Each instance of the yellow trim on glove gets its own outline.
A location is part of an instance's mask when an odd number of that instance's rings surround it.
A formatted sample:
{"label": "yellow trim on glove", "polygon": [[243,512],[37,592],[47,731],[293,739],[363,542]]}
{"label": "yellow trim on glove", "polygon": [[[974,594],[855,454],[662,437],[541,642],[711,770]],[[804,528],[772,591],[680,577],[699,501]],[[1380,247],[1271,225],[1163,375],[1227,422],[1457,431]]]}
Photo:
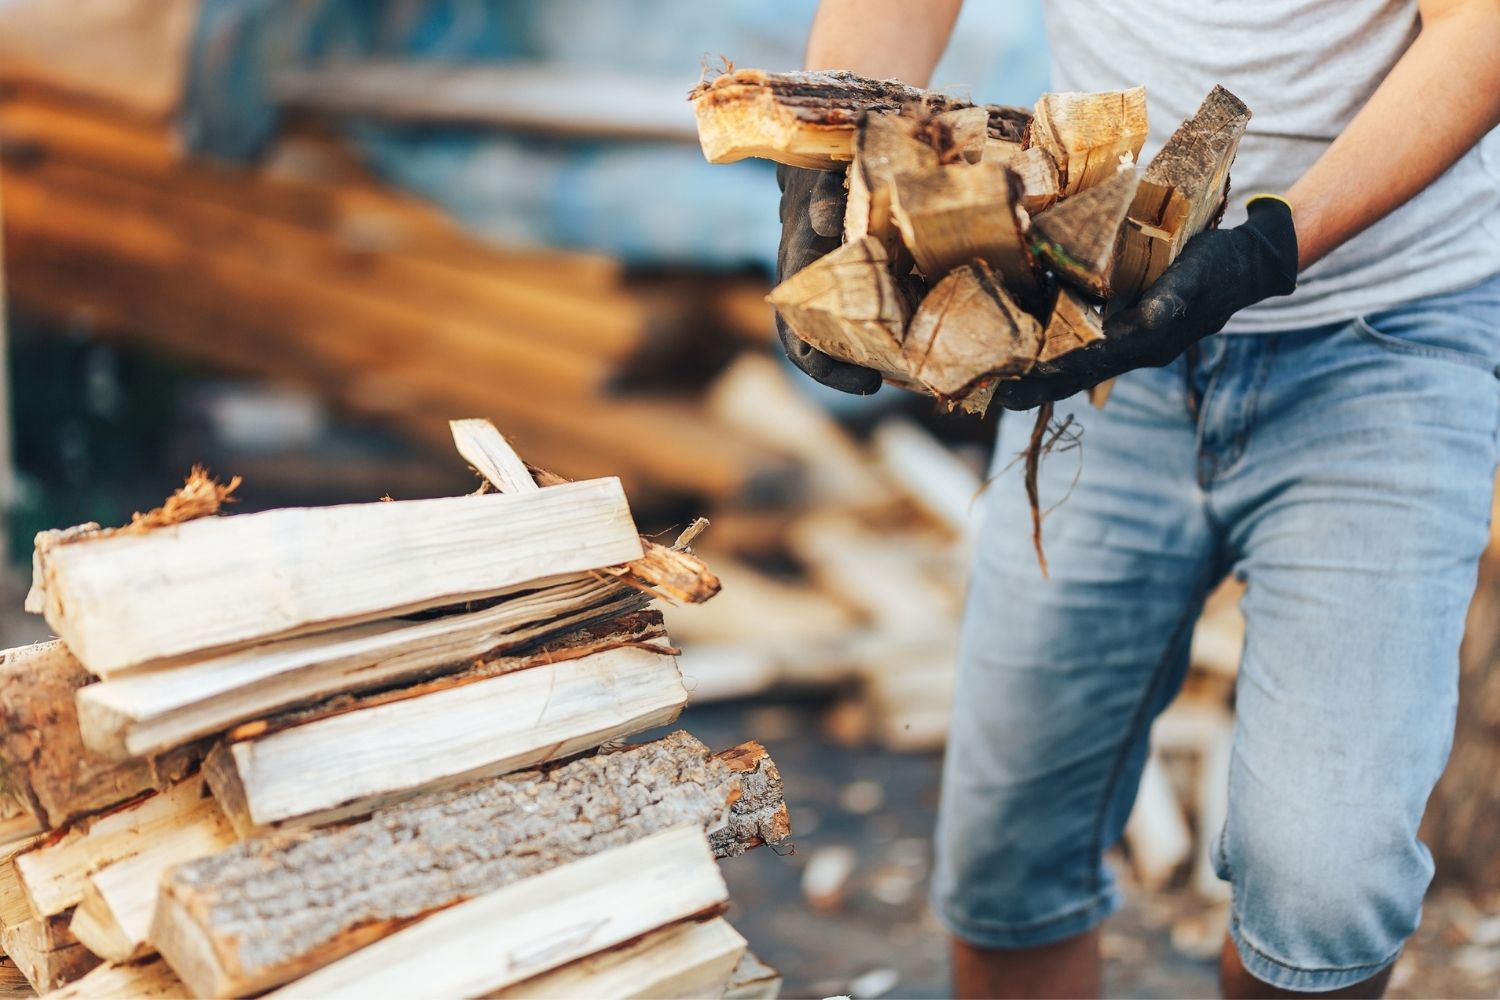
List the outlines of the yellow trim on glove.
{"label": "yellow trim on glove", "polygon": [[1251,204],[1258,200],[1264,199],[1276,201],[1281,203],[1287,207],[1289,211],[1293,210],[1292,204],[1284,197],[1276,194],[1266,193],[1259,193],[1251,196],[1246,203],[1247,207]]}

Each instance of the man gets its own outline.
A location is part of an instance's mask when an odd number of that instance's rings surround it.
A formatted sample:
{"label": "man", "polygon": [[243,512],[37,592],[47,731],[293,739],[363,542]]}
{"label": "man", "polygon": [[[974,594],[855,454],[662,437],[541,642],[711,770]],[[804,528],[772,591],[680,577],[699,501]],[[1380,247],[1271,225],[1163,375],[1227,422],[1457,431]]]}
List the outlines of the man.
{"label": "man", "polygon": [[[1183,680],[1191,628],[1207,592],[1229,572],[1247,581],[1247,638],[1238,686],[1228,822],[1214,843],[1219,873],[1232,883],[1231,926],[1219,969],[1225,995],[1379,996],[1403,943],[1416,926],[1433,865],[1416,829],[1452,742],[1460,636],[1487,530],[1500,434],[1500,148],[1500,52],[1500,4],[1492,0],[1051,0],[1048,11],[1055,89],[1091,91],[1146,84],[1152,129],[1145,160],[1218,82],[1247,102],[1255,114],[1232,171],[1234,187],[1222,229],[1197,236],[1137,306],[1109,320],[1105,341],[1067,358],[1061,373],[1006,385],[996,401],[1018,411],[1052,399],[1083,431],[1080,452],[1043,460],[1043,507],[1062,501],[1045,522],[1050,578],[1043,581],[1030,548],[1027,506],[1014,473],[989,488],[964,629],[959,682],[940,812],[934,906],[952,933],[956,991],[967,996],[1087,996],[1100,991],[1099,926],[1118,901],[1101,853],[1120,836],[1143,766],[1149,725]],[[962,0],[824,0],[811,33],[807,64],[926,85]],[[782,168],[782,272],[791,273],[837,244],[841,176]],[[820,354],[783,331],[789,355],[815,379],[849,392],[874,392],[877,376]],[[1003,420],[997,465],[1023,450],[1031,419]],[[1102,411],[1081,402],[1080,389],[1123,375]]]}

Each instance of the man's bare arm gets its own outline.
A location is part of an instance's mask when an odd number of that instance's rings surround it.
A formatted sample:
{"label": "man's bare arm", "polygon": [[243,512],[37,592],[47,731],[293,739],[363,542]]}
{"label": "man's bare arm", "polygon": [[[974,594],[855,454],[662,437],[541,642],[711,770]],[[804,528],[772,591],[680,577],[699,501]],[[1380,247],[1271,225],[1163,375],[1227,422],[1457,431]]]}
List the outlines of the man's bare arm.
{"label": "man's bare arm", "polygon": [[806,69],[844,69],[869,78],[896,78],[916,87],[925,87],[949,39],[963,0],[824,0],[819,5],[810,35],[805,62]]}
{"label": "man's bare arm", "polygon": [[1366,104],[1312,167],[1285,194],[1292,207],[1297,232],[1300,269],[1304,269],[1409,200],[1437,178],[1500,121],[1500,0],[1421,0],[1422,30]]}

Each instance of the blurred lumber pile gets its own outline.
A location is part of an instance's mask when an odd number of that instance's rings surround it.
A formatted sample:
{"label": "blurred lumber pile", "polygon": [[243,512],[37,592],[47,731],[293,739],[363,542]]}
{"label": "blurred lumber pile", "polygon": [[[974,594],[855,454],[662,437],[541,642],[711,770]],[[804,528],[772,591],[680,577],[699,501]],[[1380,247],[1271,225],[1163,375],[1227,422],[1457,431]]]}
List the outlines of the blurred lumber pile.
{"label": "blurred lumber pile", "polygon": [[0,653],[0,764],[6,780],[6,838],[0,863],[0,945],[36,991],[69,997],[276,996],[694,996],[775,995],[775,976],[745,971],[746,942],[720,917],[729,900],[715,861],[790,835],[779,771],[754,741],[716,754],[684,731],[629,747],[620,738],[673,721],[688,697],[654,601],[704,602],[720,585],[683,539],[671,549],[640,538],[617,479],[569,482],[527,466],[487,420],[453,423],[458,450],[484,478],[471,496],[217,516],[233,490],[197,473],[163,506],[116,530],[89,525],[39,535],[30,608],[42,612],[61,639]]}
{"label": "blurred lumber pile", "polygon": [[[181,90],[186,37],[196,3],[96,0],[78,39],[52,5],[29,2],[0,6],[0,197],[11,299],[20,308],[63,322],[83,321],[100,332],[211,369],[303,385],[358,415],[377,417],[438,447],[448,431],[436,414],[462,410],[500,420],[536,460],[568,476],[620,475],[638,495],[662,492],[702,499],[783,499],[797,490],[796,463],[709,423],[692,391],[746,336],[761,340],[771,329],[759,282],[694,275],[627,278],[618,262],[598,255],[489,244],[465,233],[432,206],[373,181],[343,145],[322,133],[290,134],[263,168],[249,169],[186,156],[174,138],[169,119]],[[114,63],[89,80],[82,52],[113,52]],[[621,396],[620,385],[653,378],[672,391]],[[75,50],[74,56],[43,59],[38,53]]]}

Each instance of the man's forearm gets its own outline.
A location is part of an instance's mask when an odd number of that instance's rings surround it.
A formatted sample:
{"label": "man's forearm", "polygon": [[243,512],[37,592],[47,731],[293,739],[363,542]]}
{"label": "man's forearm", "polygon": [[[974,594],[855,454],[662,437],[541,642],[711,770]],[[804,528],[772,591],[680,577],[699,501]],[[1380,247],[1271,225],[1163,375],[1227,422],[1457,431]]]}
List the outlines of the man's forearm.
{"label": "man's forearm", "polygon": [[1285,194],[1293,209],[1298,239],[1300,269],[1304,269],[1409,200],[1437,178],[1500,121],[1500,3],[1495,0],[1446,0],[1422,3],[1422,31],[1366,104],[1314,165]]}
{"label": "man's forearm", "polygon": [[927,87],[933,70],[947,44],[963,0],[821,0],[811,31],[805,62],[806,69],[844,69],[866,77],[879,79],[894,78],[918,87]]}

